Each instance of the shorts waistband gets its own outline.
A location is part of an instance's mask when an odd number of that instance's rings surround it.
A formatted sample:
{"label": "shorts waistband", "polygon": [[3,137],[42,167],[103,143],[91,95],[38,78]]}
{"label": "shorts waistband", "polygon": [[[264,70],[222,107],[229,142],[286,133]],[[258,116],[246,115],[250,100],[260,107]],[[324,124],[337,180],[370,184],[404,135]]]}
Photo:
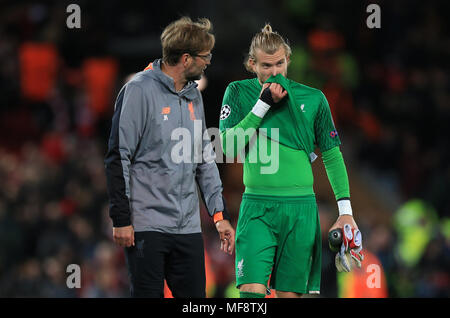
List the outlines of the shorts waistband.
{"label": "shorts waistband", "polygon": [[243,193],[243,199],[254,201],[265,201],[285,203],[289,202],[290,203],[298,202],[305,203],[316,203],[316,196],[313,194],[302,196],[282,196],[262,195],[258,195],[246,193]]}
{"label": "shorts waistband", "polygon": [[312,185],[301,186],[291,187],[262,187],[264,186],[252,187],[246,185],[244,193],[249,194],[266,196],[266,195],[286,197],[290,196],[295,197],[303,196],[314,195],[314,190]]}

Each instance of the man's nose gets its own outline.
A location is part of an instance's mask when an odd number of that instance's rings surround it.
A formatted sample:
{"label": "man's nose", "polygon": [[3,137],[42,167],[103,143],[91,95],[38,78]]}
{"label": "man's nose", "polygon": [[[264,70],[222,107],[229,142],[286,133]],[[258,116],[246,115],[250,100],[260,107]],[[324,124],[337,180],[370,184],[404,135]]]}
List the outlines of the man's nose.
{"label": "man's nose", "polygon": [[272,75],[275,76],[277,75],[277,70],[274,66],[272,69]]}

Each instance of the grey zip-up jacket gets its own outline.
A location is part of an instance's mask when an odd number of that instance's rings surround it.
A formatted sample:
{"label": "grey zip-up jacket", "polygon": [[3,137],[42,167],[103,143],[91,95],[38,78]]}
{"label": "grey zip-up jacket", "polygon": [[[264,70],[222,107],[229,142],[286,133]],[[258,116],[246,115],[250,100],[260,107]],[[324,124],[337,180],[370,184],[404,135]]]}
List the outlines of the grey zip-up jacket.
{"label": "grey zip-up jacket", "polygon": [[[194,149],[205,148],[210,142],[209,138],[202,138],[206,129],[202,97],[195,82],[189,82],[179,93],[175,89],[173,79],[162,72],[160,66],[161,60],[156,60],[145,70],[138,73],[127,83],[121,89],[116,100],[107,152],[105,159],[108,192],[110,201],[110,214],[115,228],[132,224],[135,231],[154,231],[177,234],[200,233],[201,229],[197,184],[208,212],[212,216],[221,210],[224,214],[224,218],[228,218],[222,194],[222,185],[217,166],[213,157],[206,162],[201,154],[200,158],[194,158]],[[185,158],[180,163],[180,157]]]}

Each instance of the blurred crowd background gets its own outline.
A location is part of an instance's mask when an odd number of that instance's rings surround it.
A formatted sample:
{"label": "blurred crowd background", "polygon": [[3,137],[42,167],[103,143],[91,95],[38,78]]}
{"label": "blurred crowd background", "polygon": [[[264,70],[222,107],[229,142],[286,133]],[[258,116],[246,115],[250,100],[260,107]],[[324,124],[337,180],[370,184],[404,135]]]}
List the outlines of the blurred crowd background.
{"label": "blurred crowd background", "polygon": [[[327,248],[327,231],[337,216],[337,207],[321,161],[317,160],[313,165],[323,236],[323,268],[321,297],[450,297],[450,177],[448,124],[450,120],[450,43],[448,17],[450,3],[445,1],[397,0],[393,1],[272,0],[182,1],[169,0],[157,3],[146,1],[0,1],[0,297],[129,297],[128,280],[122,249],[111,243],[112,224],[109,218],[103,159],[105,155],[115,97],[129,75],[144,69],[148,63],[161,55],[159,35],[167,24],[183,15],[194,18],[207,17],[213,22],[216,41],[212,63],[206,72],[207,85],[203,92],[208,127],[217,127],[223,92],[230,81],[253,77],[242,66],[252,37],[267,22],[290,42],[293,51],[287,76],[301,83],[321,89],[327,97],[342,141],[342,150],[349,174],[355,220],[362,231],[366,256],[363,268],[350,274],[336,274],[334,256]],[[218,235],[202,204],[201,211],[206,254],[208,297],[236,297],[234,258],[219,251]],[[235,226],[242,193],[242,166],[238,164],[219,164],[226,200]],[[75,2],[81,7],[81,29],[68,29],[66,6]],[[375,2],[381,7],[381,29],[368,29],[366,6]],[[67,288],[68,264],[79,264],[81,269],[81,288]]]}

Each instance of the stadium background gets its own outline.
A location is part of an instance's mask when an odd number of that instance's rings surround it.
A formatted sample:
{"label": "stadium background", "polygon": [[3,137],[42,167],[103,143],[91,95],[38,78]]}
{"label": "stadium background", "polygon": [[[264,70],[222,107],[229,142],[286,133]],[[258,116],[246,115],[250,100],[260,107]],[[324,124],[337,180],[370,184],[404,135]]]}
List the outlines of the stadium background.
{"label": "stadium background", "polygon": [[[378,264],[382,270],[380,288],[368,288],[372,269],[364,268],[351,274],[336,274],[333,255],[328,251],[324,235],[323,259],[322,297],[450,297],[450,197],[447,193],[450,183],[448,123],[450,119],[450,81],[449,76],[450,42],[448,22],[449,3],[444,1],[391,1],[271,0],[183,1],[168,0],[156,3],[145,1],[0,1],[0,297],[128,297],[128,281],[122,250],[112,244],[103,162],[115,97],[128,76],[160,56],[159,34],[167,24],[183,15],[209,18],[214,24],[216,40],[212,63],[206,72],[208,84],[203,93],[208,127],[217,127],[222,96],[228,82],[249,77],[242,64],[253,35],[268,22],[291,43],[293,53],[288,74],[292,79],[323,90],[328,99],[343,144],[342,149],[349,174],[354,214],[363,235],[367,259],[364,265]],[[202,221],[207,254],[208,297],[236,297],[234,285],[234,259],[220,252],[218,236],[202,205]],[[337,208],[320,159],[313,166],[322,227],[324,234],[337,216]],[[242,191],[242,167],[238,164],[219,164],[227,202],[235,225]],[[70,289],[66,287],[67,264],[79,264],[81,268],[81,289]],[[368,29],[366,6],[375,2],[381,6],[381,29]],[[81,7],[81,29],[68,29],[66,8],[72,2]]]}

